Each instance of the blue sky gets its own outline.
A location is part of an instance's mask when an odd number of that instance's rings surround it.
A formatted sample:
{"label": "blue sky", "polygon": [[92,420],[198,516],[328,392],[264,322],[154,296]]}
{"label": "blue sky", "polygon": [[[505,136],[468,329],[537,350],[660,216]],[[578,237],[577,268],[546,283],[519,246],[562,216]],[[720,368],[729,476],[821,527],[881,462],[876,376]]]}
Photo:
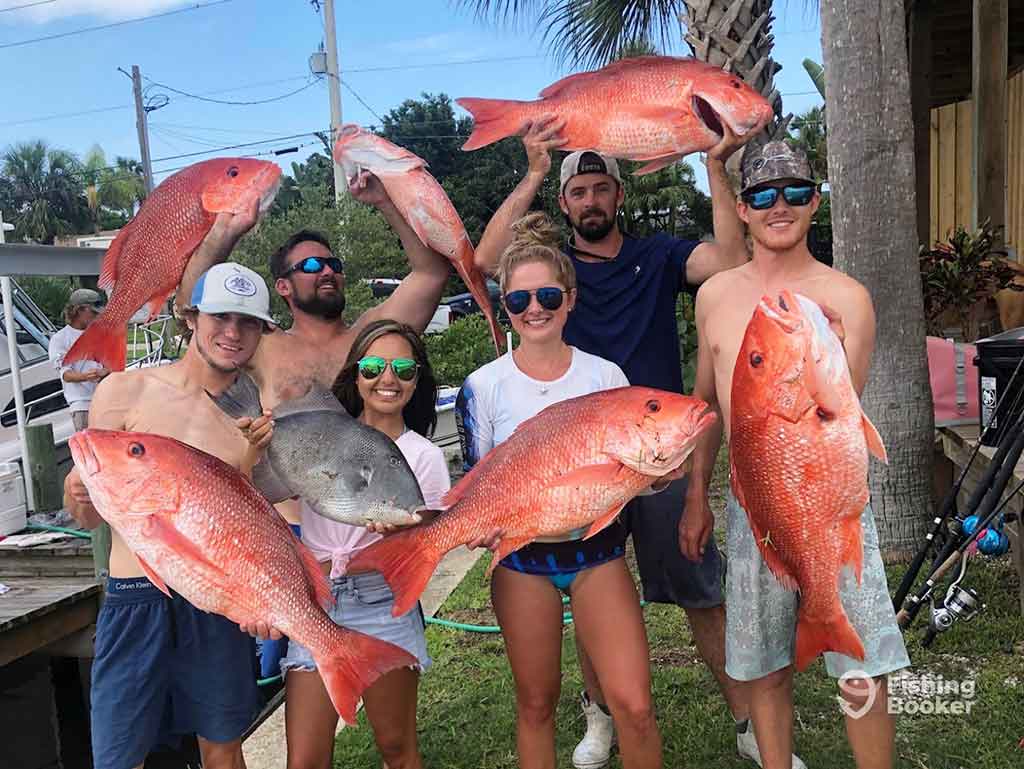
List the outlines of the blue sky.
{"label": "blue sky", "polygon": [[[308,81],[309,57],[323,39],[322,17],[307,0],[226,0],[195,10],[183,10],[212,0],[0,0],[0,151],[12,143],[35,139],[82,154],[98,143],[111,163],[115,155],[139,156],[130,80],[116,69],[138,64],[146,77],[179,90],[234,101],[267,99],[300,88]],[[547,55],[541,33],[484,23],[447,0],[336,0],[337,30],[342,78],[378,115],[423,92],[528,99],[568,72]],[[328,95],[322,81],[293,96],[261,106],[214,105],[155,89],[170,96],[168,105],[150,114],[151,148],[155,171],[182,166],[207,157],[258,152],[306,144],[278,160],[285,169],[321,146],[314,137],[276,138],[327,128],[329,121]],[[821,62],[820,27],[816,14],[803,3],[776,3],[775,57],[784,67],[775,78],[787,111],[798,112],[821,102],[800,63],[805,56]],[[344,121],[373,124],[378,120],[349,90],[342,89]],[[178,13],[92,32],[19,45],[23,41],[171,11]],[[179,159],[172,156],[270,139],[266,144]],[[706,188],[701,164],[692,159],[702,187]],[[670,53],[687,54],[680,42]],[[92,114],[51,117],[100,109]],[[5,12],[28,2],[34,6]]]}

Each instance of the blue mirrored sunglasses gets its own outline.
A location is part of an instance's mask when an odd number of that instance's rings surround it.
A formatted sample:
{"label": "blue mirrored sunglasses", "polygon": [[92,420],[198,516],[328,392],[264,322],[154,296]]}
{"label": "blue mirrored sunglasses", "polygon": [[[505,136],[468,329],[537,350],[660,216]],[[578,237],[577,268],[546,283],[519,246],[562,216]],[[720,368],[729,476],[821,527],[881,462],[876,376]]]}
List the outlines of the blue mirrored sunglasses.
{"label": "blue mirrored sunglasses", "polygon": [[780,191],[788,206],[807,206],[813,198],[816,188],[812,185],[792,185],[781,188],[769,187],[743,193],[742,198],[750,207],[756,210],[764,210],[772,208],[779,199]]}
{"label": "blue mirrored sunglasses", "polygon": [[526,311],[530,304],[531,296],[535,295],[540,306],[550,311],[556,310],[562,305],[564,289],[549,286],[530,290],[518,290],[510,292],[504,295],[504,301],[507,311],[512,314],[517,315]]}
{"label": "blue mirrored sunglasses", "polygon": [[284,272],[281,277],[285,277],[295,272],[300,271],[306,274],[316,274],[322,271],[325,265],[330,267],[334,273],[339,274],[343,273],[344,269],[344,263],[339,257],[324,257],[310,256],[293,265]]}

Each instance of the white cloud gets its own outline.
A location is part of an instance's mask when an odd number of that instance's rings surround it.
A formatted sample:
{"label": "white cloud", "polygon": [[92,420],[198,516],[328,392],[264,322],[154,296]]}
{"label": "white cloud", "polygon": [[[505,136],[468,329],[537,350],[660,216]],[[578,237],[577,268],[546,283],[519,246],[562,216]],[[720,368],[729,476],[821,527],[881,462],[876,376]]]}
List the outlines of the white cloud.
{"label": "white cloud", "polygon": [[[177,8],[196,4],[198,0],[57,0],[54,2],[23,9],[2,15],[12,17],[4,20],[9,23],[15,21],[31,21],[39,24],[76,17],[90,17],[104,21],[115,21],[141,17]],[[29,2],[33,0],[0,0],[0,8]]]}

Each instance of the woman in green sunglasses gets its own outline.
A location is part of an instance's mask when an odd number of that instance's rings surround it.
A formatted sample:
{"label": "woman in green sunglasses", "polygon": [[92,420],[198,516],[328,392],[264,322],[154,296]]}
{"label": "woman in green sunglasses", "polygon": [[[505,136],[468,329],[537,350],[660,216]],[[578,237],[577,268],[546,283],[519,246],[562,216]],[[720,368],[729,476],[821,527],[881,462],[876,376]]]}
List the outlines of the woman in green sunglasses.
{"label": "woman in green sunglasses", "polygon": [[[330,616],[337,623],[394,644],[417,656],[418,667],[388,671],[363,693],[363,704],[379,753],[388,768],[422,769],[415,728],[419,674],[430,665],[424,634],[424,619],[419,607],[397,618],[392,616],[393,594],[379,572],[348,573],[344,566],[355,553],[380,539],[385,530],[345,525],[319,516],[313,516],[302,526],[302,540],[319,559],[331,564],[332,592],[337,603]],[[378,320],[367,325],[358,335],[332,391],[354,417],[392,437],[413,470],[428,508],[437,509],[450,486],[448,467],[441,449],[428,440],[436,425],[436,383],[421,338],[408,326],[392,320]],[[286,725],[289,766],[305,768],[331,767],[337,715],[311,659],[294,660],[291,646],[284,663],[296,665],[288,674]]]}

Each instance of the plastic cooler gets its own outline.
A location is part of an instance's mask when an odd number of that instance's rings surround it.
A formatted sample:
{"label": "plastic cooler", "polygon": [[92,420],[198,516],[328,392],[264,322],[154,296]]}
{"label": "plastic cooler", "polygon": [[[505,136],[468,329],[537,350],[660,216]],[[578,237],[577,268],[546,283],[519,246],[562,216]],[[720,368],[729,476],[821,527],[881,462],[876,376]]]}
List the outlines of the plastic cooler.
{"label": "plastic cooler", "polygon": [[[988,426],[981,438],[982,445],[991,447],[997,444],[998,432],[1001,426],[1014,420],[1024,408],[1024,365],[1021,373],[1011,385],[1013,374],[1024,353],[1024,327],[1012,329],[976,342],[977,354],[974,360],[979,376],[980,427]],[[995,411],[998,403],[999,409]]]}
{"label": "plastic cooler", "polygon": [[27,509],[24,488],[24,484],[20,468],[16,463],[0,463],[0,536],[5,536],[23,530],[27,523]]}
{"label": "plastic cooler", "polygon": [[977,424],[979,419],[978,384],[978,371],[975,364],[976,350],[974,345],[956,342],[950,340],[929,336],[927,340],[927,353],[936,427],[972,424]]}

